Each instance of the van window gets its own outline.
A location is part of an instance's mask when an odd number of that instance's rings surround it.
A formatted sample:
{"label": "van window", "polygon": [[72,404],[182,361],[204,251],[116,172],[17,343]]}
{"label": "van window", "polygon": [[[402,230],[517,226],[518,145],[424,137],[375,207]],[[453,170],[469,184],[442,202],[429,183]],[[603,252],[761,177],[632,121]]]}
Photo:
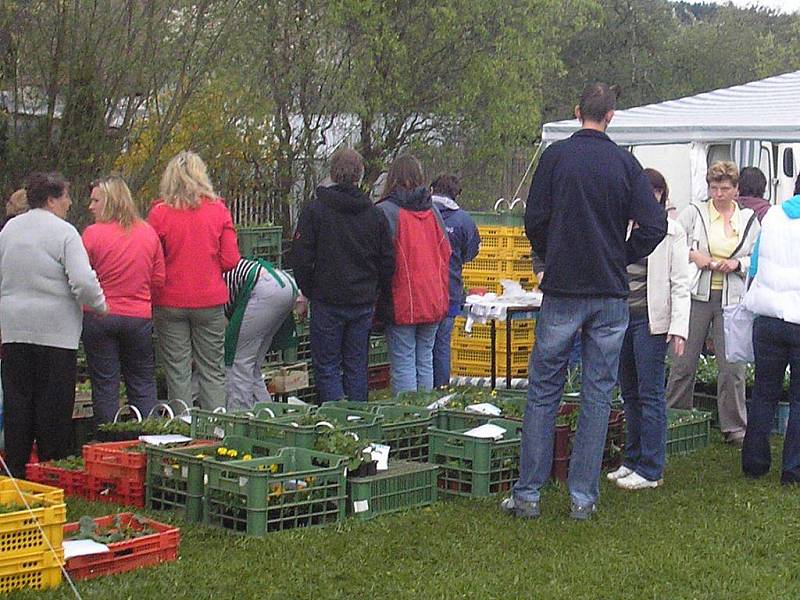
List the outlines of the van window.
{"label": "van window", "polygon": [[793,148],[785,148],[783,156],[783,169],[785,177],[793,178],[795,173],[794,168]]}
{"label": "van window", "polygon": [[714,144],[709,146],[707,157],[707,166],[709,167],[716,162],[721,161],[731,161],[731,145],[729,144]]}

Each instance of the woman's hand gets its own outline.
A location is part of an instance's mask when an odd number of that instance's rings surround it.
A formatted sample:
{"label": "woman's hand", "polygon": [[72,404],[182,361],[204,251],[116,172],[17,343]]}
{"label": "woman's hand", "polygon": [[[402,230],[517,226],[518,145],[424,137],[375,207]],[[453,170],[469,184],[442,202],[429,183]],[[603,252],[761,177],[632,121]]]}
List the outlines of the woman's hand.
{"label": "woman's hand", "polygon": [[702,270],[712,268],[711,265],[713,261],[711,257],[703,252],[696,250],[692,249],[689,254],[690,260],[695,263],[698,268]]}
{"label": "woman's hand", "polygon": [[667,335],[667,343],[672,343],[673,350],[674,356],[682,356],[685,350],[685,338],[679,336]]}
{"label": "woman's hand", "polygon": [[734,259],[725,259],[717,262],[715,267],[712,267],[712,269],[723,273],[728,273],[735,272],[739,270],[740,264],[738,260]]}
{"label": "woman's hand", "polygon": [[296,300],[294,309],[295,313],[300,321],[304,321],[306,318],[308,310],[308,302],[306,298],[302,295],[298,295]]}

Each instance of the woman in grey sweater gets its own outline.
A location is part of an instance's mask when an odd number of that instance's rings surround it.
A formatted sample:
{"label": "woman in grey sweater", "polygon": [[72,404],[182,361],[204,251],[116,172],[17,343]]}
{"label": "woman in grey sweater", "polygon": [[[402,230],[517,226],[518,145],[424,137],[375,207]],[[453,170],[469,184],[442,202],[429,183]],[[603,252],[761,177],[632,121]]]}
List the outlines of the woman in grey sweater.
{"label": "woman in grey sweater", "polygon": [[34,173],[29,176],[26,187],[30,211],[11,220],[0,232],[0,330],[2,334],[2,378],[7,465],[15,477],[23,477],[33,443],[37,442],[39,459],[46,460],[63,458],[71,452],[71,420],[75,394],[76,354],[82,326],[82,304],[103,315],[107,312],[105,298],[76,229],[65,220],[71,203],[68,182],[58,173]]}

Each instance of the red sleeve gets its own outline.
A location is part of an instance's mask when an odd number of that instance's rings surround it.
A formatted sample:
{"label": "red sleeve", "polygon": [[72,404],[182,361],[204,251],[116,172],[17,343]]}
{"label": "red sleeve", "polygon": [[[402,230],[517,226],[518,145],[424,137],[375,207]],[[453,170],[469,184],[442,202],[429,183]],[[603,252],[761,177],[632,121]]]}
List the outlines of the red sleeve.
{"label": "red sleeve", "polygon": [[166,279],[166,273],[165,262],[162,245],[156,233],[155,238],[156,242],[152,268],[151,283],[151,289],[159,289],[164,286]]}
{"label": "red sleeve", "polygon": [[91,225],[84,230],[82,237],[82,241],[85,249],[89,258],[89,261],[93,269],[95,262],[95,257],[93,253],[94,247],[94,243],[96,239],[94,232],[94,229]]}
{"label": "red sleeve", "polygon": [[220,262],[222,272],[226,272],[232,269],[237,265],[241,258],[238,246],[237,237],[230,213],[224,203],[220,200],[223,212],[223,226],[220,241]]}

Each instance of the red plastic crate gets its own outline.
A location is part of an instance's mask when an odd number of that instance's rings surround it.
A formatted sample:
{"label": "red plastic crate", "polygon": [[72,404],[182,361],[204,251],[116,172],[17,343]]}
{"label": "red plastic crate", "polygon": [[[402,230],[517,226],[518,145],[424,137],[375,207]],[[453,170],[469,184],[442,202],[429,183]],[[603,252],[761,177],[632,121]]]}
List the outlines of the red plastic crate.
{"label": "red plastic crate", "polygon": [[69,470],[62,468],[53,466],[47,463],[31,463],[26,466],[26,480],[34,482],[49,485],[63,489],[65,494],[69,496],[74,496],[87,497],[86,477],[86,473],[82,471]]}
{"label": "red plastic crate", "polygon": [[371,390],[379,390],[388,388],[390,384],[390,367],[387,363],[386,365],[381,365],[370,367],[368,371],[368,388]]}
{"label": "red plastic crate", "polygon": [[[603,469],[612,469],[621,465],[622,455],[621,451],[624,446],[625,427],[624,414],[622,410],[612,409],[609,418],[608,429],[602,465]],[[573,440],[575,432],[566,425],[556,426],[552,471],[551,478],[562,481],[566,481],[568,477],[569,464]],[[580,405],[574,404],[563,404],[559,410],[559,415],[569,414],[578,409]]]}
{"label": "red plastic crate", "polygon": [[144,483],[132,483],[124,479],[118,478],[99,478],[89,474],[87,477],[87,483],[86,487],[88,492],[87,498],[94,501],[105,502],[128,506],[132,506],[144,508],[145,504],[145,490]]}
{"label": "red plastic crate", "polygon": [[[155,534],[108,544],[110,552],[72,558],[66,561],[66,569],[75,580],[93,579],[97,577],[130,571],[139,568],[176,560],[180,541],[180,529],[172,526],[148,519],[144,519],[149,527],[155,530]],[[78,522],[64,525],[64,534],[65,538],[80,530]],[[113,524],[114,515],[94,519],[101,527]],[[120,513],[119,516],[124,524],[129,524],[134,517],[133,513]]]}
{"label": "red plastic crate", "polygon": [[137,439],[128,441],[110,442],[84,445],[82,453],[84,460],[86,473],[96,478],[109,479],[122,479],[133,485],[143,488],[146,477],[147,456],[143,449],[141,452],[131,452],[130,449],[138,447],[140,443]]}

